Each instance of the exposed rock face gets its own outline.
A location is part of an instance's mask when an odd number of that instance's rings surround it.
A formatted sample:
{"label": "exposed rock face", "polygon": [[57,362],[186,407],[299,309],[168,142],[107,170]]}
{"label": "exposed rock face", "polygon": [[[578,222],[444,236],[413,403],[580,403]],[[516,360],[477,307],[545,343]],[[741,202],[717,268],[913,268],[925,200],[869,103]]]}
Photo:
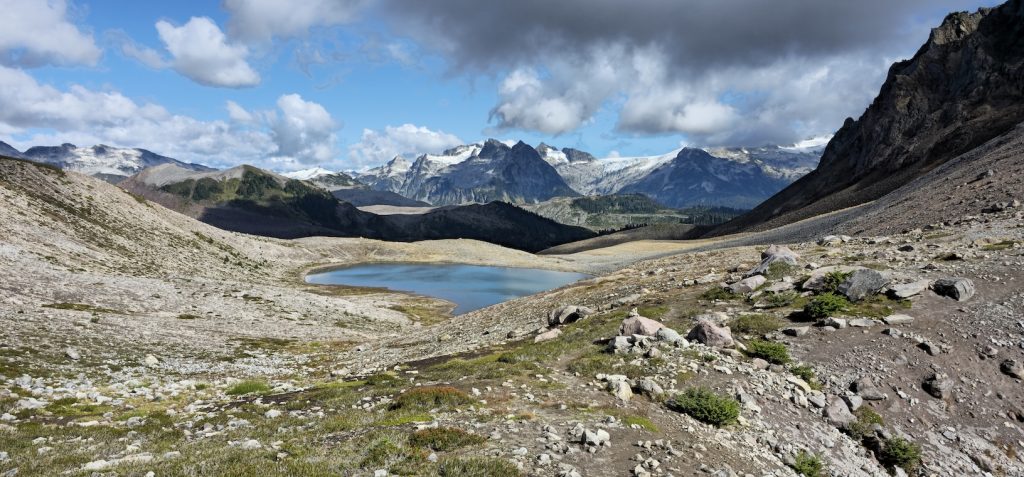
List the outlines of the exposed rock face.
{"label": "exposed rock face", "polygon": [[1024,119],[1024,7],[1024,0],[1011,0],[1001,6],[972,13],[956,13],[949,15],[912,59],[894,63],[878,97],[858,120],[848,119],[827,146],[817,169],[745,215],[715,230],[713,235],[768,228],[877,199],[933,168],[1009,131]]}

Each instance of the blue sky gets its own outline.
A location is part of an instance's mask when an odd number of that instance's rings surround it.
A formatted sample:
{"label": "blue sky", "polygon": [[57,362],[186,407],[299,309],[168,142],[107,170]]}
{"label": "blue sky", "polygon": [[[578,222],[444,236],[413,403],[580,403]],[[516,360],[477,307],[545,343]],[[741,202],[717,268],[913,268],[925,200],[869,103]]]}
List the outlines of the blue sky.
{"label": "blue sky", "polygon": [[244,162],[279,170],[307,168],[351,169],[376,165],[399,153],[408,156],[492,137],[581,148],[599,156],[660,154],[682,145],[754,145],[792,142],[832,133],[846,116],[857,116],[873,98],[890,62],[910,56],[949,10],[972,9],[996,2],[908,0],[895,7],[880,0],[860,2],[782,0],[765,13],[755,0],[731,2],[629,2],[568,0],[555,5],[538,1],[513,2],[377,0],[310,0],[296,3],[255,0],[153,2],[124,1],[0,0],[16,21],[0,35],[0,139],[20,148],[66,142],[141,147],[185,160],[225,167]]}

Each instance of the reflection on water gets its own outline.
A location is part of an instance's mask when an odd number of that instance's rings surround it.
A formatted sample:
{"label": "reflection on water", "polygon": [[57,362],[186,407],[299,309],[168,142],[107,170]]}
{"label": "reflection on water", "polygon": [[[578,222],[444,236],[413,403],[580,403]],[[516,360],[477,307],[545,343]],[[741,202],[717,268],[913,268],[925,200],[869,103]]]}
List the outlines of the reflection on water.
{"label": "reflection on water", "polygon": [[307,282],[315,284],[356,286],[365,287],[383,287],[393,290],[409,292],[441,298],[456,303],[455,314],[461,314],[515,298],[555,288],[589,277],[583,274],[536,269],[497,267],[455,264],[366,264],[306,276]]}

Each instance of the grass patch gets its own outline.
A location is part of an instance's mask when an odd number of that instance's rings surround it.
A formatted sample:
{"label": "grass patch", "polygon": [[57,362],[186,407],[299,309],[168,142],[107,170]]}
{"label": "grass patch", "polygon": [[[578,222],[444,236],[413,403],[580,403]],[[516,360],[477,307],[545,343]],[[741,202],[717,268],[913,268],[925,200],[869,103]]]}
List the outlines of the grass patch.
{"label": "grass patch", "polygon": [[438,467],[438,475],[442,477],[519,477],[521,474],[514,464],[504,459],[477,457],[470,457],[468,458],[458,458],[444,459]]}
{"label": "grass patch", "polygon": [[450,428],[441,427],[437,428],[425,429],[414,432],[409,439],[409,446],[428,448],[435,451],[445,452],[469,446],[477,445],[487,441],[484,437],[455,428]]}
{"label": "grass patch", "polygon": [[641,416],[636,416],[629,415],[621,417],[621,422],[625,425],[630,427],[635,425],[647,431],[655,433],[659,432],[659,428],[648,418]]}
{"label": "grass patch", "polygon": [[52,304],[45,304],[41,307],[62,310],[67,310],[87,312],[97,313],[120,314],[121,312],[112,309],[104,308],[86,304],[74,303],[56,303]]}
{"label": "grass patch", "polygon": [[736,333],[755,335],[764,335],[778,330],[784,326],[784,323],[779,319],[770,315],[757,314],[751,315],[742,315],[735,318],[729,322],[730,330]]}
{"label": "grass patch", "polygon": [[804,365],[795,366],[790,369],[791,373],[805,381],[813,390],[822,390],[822,385],[818,380],[814,371],[810,366]]}
{"label": "grass patch", "polygon": [[849,307],[849,303],[844,296],[834,294],[831,291],[814,297],[804,308],[804,313],[809,317],[816,320],[825,318],[844,311]]}
{"label": "grass patch", "polygon": [[785,291],[783,292],[767,294],[762,301],[763,307],[771,309],[778,308],[782,308],[793,305],[800,297],[798,293],[791,291]]}
{"label": "grass patch", "polygon": [[784,344],[771,342],[762,340],[753,340],[747,343],[747,348],[745,352],[749,357],[756,358],[760,358],[773,364],[777,364],[781,365],[789,363],[791,359],[789,355],[788,350]]}
{"label": "grass patch", "polygon": [[584,356],[574,360],[566,367],[569,372],[578,373],[582,376],[593,377],[600,373],[604,373],[621,374],[633,379],[643,376],[646,373],[643,367],[635,365],[623,363],[623,359],[618,356],[605,353],[600,354]]}
{"label": "grass patch", "polygon": [[984,245],[981,250],[988,251],[1001,251],[1013,248],[1017,242],[1013,240],[1005,240],[1000,242],[991,244]]}
{"label": "grass patch", "polygon": [[706,291],[699,296],[700,299],[708,301],[727,301],[739,299],[739,296],[720,286],[716,286]]}
{"label": "grass patch", "polygon": [[764,272],[763,276],[769,280],[779,280],[788,275],[792,274],[799,269],[797,266],[783,261],[775,261],[769,265],[768,269]]}
{"label": "grass patch", "polygon": [[825,470],[825,465],[819,456],[805,451],[800,451],[795,457],[795,461],[791,467],[797,473],[807,477],[821,477]]}
{"label": "grass patch", "polygon": [[740,403],[736,400],[726,395],[716,393],[706,388],[691,388],[673,398],[669,403],[670,409],[686,414],[699,421],[719,427],[735,423],[739,417]]}
{"label": "grass patch", "polygon": [[909,441],[901,437],[893,437],[884,441],[879,459],[882,464],[890,468],[899,467],[909,472],[917,468],[921,460],[921,450],[920,445]]}
{"label": "grass patch", "polygon": [[391,406],[392,410],[407,409],[429,410],[439,408],[450,408],[469,405],[477,402],[462,391],[450,386],[432,386],[412,389],[398,396]]}
{"label": "grass patch", "polygon": [[257,393],[261,394],[269,392],[271,388],[265,381],[259,380],[244,380],[233,385],[226,390],[226,394],[234,396],[244,395]]}
{"label": "grass patch", "polygon": [[47,405],[44,410],[56,416],[76,418],[77,417],[101,415],[113,409],[108,406],[86,403],[79,403],[76,398],[70,397],[56,400]]}
{"label": "grass patch", "polygon": [[883,318],[893,314],[899,309],[907,310],[911,308],[912,304],[910,300],[892,300],[882,295],[876,295],[865,299],[854,304],[850,304],[845,311],[848,314],[873,318]]}
{"label": "grass patch", "polygon": [[187,320],[195,320],[201,318],[197,315],[191,314],[179,314],[176,319]]}

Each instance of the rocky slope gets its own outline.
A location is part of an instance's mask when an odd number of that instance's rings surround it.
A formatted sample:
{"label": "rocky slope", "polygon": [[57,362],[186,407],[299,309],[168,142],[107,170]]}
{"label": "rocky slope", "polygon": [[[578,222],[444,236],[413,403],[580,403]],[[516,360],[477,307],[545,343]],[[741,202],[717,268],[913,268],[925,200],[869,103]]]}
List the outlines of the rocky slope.
{"label": "rocky slope", "polygon": [[171,165],[164,165],[148,169],[119,184],[125,189],[222,229],[277,238],[293,238],[314,236],[361,237],[400,241],[416,241],[430,239],[463,238],[482,240],[521,250],[538,251],[551,246],[592,237],[594,233],[582,228],[566,226],[513,206],[497,202],[484,205],[444,208],[417,215],[379,215],[359,210],[356,206],[304,181],[292,179],[250,166],[239,166],[225,171],[193,172]]}
{"label": "rocky slope", "polygon": [[21,153],[5,143],[0,143],[0,154],[7,157],[22,158],[56,166],[66,170],[94,176],[116,183],[147,168],[165,164],[171,164],[191,171],[212,171],[213,169],[202,165],[187,163],[142,149],[120,148],[100,145],[84,148],[69,144],[63,144],[59,146],[35,146]]}
{"label": "rocky slope", "polygon": [[282,174],[282,175],[291,179],[306,181],[331,192],[338,190],[357,189],[366,187],[345,172],[334,172],[318,167],[309,169],[303,170]]}
{"label": "rocky slope", "polygon": [[877,98],[858,120],[848,119],[827,146],[817,169],[770,199],[750,213],[716,232],[722,234],[751,228],[764,229],[864,203],[879,198],[929,171],[1010,131],[1024,118],[1024,1],[1011,0],[1001,6],[972,13],[955,13],[948,16],[912,59],[893,64]]}
{"label": "rocky slope", "polygon": [[[371,290],[321,289],[297,281],[301,269],[330,262],[451,260],[543,266],[581,266],[585,263],[543,259],[470,241],[406,244],[324,238],[284,241],[220,231],[90,178],[16,161],[0,161],[0,221],[4,226],[0,263],[10,274],[0,286],[0,314],[5,330],[0,359],[0,471],[23,476],[90,473],[259,475],[390,474],[433,475],[767,475],[792,477],[821,468],[824,475],[1018,475],[1023,472],[1021,330],[1024,231],[1020,212],[1008,209],[908,233],[855,238],[827,237],[785,248],[743,247],[650,259],[615,269],[577,284],[508,302],[451,319],[425,299]],[[806,304],[829,294],[821,286],[834,266],[860,273],[836,277],[833,286],[849,294],[874,282],[863,298],[819,320],[806,319]],[[946,278],[971,279],[973,294],[952,295],[939,284]],[[783,264],[747,278],[763,258]]]}

